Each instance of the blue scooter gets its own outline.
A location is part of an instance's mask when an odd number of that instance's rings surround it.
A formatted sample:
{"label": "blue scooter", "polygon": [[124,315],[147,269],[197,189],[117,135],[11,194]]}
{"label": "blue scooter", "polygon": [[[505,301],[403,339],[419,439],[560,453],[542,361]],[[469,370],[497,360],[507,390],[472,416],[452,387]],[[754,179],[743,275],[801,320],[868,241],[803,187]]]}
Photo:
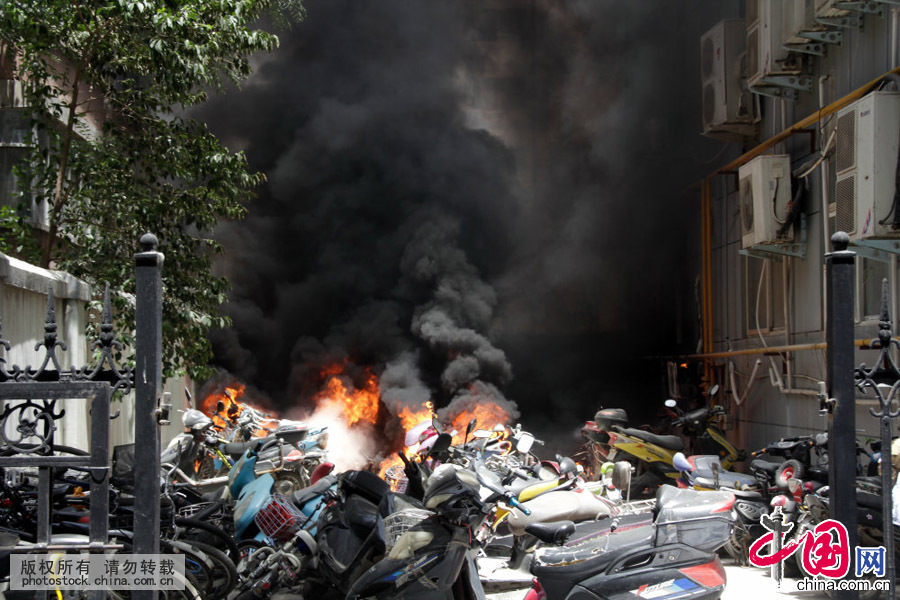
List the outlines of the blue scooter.
{"label": "blue scooter", "polygon": [[246,546],[278,544],[278,520],[283,521],[282,527],[302,520],[301,527],[314,536],[319,515],[326,505],[326,492],[330,489],[336,489],[337,480],[327,467],[318,471],[318,480],[312,485],[286,496],[272,496],[275,479],[270,472],[257,474],[256,465],[260,455],[267,445],[262,441],[253,448],[247,449],[229,472],[228,489],[235,502],[233,517],[235,538],[240,541],[253,540],[257,543]]}

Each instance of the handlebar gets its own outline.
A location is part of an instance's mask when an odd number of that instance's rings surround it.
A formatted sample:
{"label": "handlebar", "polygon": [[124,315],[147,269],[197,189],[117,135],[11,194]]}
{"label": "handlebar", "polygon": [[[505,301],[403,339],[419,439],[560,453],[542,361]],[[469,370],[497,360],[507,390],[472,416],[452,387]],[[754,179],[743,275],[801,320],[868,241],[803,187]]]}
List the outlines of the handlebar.
{"label": "handlebar", "polygon": [[531,510],[524,506],[514,497],[506,493],[505,498],[504,498],[509,505],[519,510],[526,516],[531,516]]}

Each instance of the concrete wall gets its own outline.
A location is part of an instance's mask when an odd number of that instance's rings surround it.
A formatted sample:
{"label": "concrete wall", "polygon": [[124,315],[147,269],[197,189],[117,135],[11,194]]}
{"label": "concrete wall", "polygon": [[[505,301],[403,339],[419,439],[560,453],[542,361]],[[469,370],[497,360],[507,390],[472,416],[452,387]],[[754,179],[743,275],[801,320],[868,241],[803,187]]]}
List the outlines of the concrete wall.
{"label": "concrete wall", "polygon": [[[740,255],[741,233],[737,200],[737,174],[719,176],[712,180],[712,254],[715,351],[824,342],[823,297],[824,255],[827,250],[823,228],[821,171],[817,168],[808,178],[809,190],[806,214],[807,247],[805,259],[787,258],[784,263],[789,270],[787,327],[761,336],[749,330],[746,316],[749,294],[754,294],[758,281],[748,281],[747,259]],[[815,393],[818,382],[826,378],[825,350],[805,350],[770,358],[762,355],[740,356],[717,361],[727,373],[729,359],[736,373],[734,387],[726,377],[723,399],[730,412],[729,432],[739,446],[755,449],[778,437],[822,431],[827,427],[827,419],[820,415]],[[818,79],[825,76],[823,105],[849,93],[895,66],[891,35],[891,8],[885,4],[885,17],[866,15],[862,29],[844,29],[842,46],[828,46],[827,56],[813,59],[811,71],[814,86],[811,93],[800,92],[798,100],[794,102],[760,96],[762,115],[760,139],[741,146],[733,143],[721,159],[718,167],[819,109]],[[817,133],[816,147],[811,149],[809,135],[795,135],[785,143],[777,145],[770,153],[791,155],[792,170],[814,157],[833,127],[834,119],[829,119]],[[867,413],[872,401],[859,396],[857,403],[857,428],[861,439],[878,436],[878,422]],[[791,361],[792,391],[783,392],[771,382],[768,370],[773,365],[787,387],[787,360]],[[856,338],[873,337],[877,329],[876,321],[863,319],[857,322]],[[876,352],[857,350],[856,363],[873,362]],[[753,382],[749,377],[757,360],[763,361]],[[828,186],[833,199],[834,171],[831,167]],[[745,396],[740,407],[735,398]]]}

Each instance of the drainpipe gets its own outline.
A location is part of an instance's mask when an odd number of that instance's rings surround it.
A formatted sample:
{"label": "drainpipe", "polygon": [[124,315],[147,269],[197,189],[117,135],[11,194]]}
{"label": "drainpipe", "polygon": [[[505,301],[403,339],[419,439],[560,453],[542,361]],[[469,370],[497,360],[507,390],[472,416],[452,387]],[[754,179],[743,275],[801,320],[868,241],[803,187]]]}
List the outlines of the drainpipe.
{"label": "drainpipe", "polygon": [[[826,254],[829,250],[828,244],[830,239],[828,208],[829,204],[830,188],[828,161],[824,159],[820,164],[821,208],[820,206],[822,225],[822,255]],[[827,330],[827,302],[825,268],[824,262],[822,268],[822,295],[821,310],[823,331]],[[824,75],[819,77],[818,93],[820,111],[825,105],[825,83],[831,75]],[[825,136],[825,132],[822,128],[820,139],[820,144]]]}
{"label": "drainpipe", "polygon": [[[889,281],[891,297],[891,301],[892,331],[898,331],[900,326],[900,286],[900,278],[898,278],[898,256],[892,253],[890,257],[890,266]],[[898,38],[900,38],[900,7],[893,7],[891,12],[890,65],[892,70],[897,68],[900,63],[900,56],[898,56]],[[892,347],[892,353],[895,360],[899,359],[897,349]]]}

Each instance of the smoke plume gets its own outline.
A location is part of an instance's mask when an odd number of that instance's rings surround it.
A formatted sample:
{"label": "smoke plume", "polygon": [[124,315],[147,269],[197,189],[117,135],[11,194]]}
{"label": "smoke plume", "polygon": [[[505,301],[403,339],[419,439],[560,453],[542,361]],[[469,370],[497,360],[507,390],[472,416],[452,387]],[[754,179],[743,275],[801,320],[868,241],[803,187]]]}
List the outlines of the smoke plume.
{"label": "smoke plume", "polygon": [[698,37],[721,17],[737,15],[738,0],[627,2],[568,0],[438,2],[307,0],[308,20],[281,35],[281,49],[264,59],[245,88],[210,101],[202,115],[232,148],[246,150],[251,164],[269,177],[245,222],[222,225],[218,234],[229,250],[219,265],[234,287],[225,310],[235,325],[214,335],[215,358],[222,366],[266,392],[282,407],[305,402],[320,389],[322,366],[338,361],[349,366],[347,377],[358,380],[369,365],[378,369],[383,402],[393,410],[432,398],[448,410],[489,397],[517,415],[515,400],[532,428],[571,429],[601,406],[626,406],[641,394],[652,405],[662,401],[654,364],[640,361],[694,341],[675,336],[677,319],[693,322],[689,285],[682,278],[695,251],[695,203],[682,192],[701,172],[696,165],[716,154],[719,144],[700,139]]}

